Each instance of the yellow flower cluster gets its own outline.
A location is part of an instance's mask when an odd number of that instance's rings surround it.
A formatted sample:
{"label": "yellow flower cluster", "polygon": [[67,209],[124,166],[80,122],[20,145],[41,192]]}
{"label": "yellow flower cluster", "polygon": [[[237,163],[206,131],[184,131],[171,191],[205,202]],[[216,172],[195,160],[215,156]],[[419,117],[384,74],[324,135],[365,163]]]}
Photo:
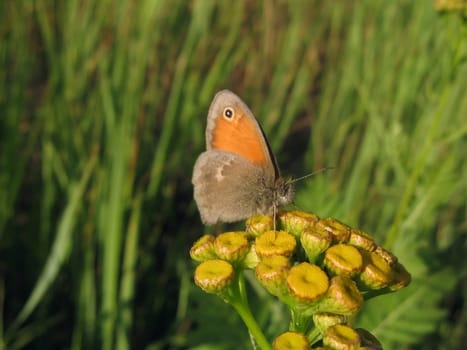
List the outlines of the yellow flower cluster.
{"label": "yellow flower cluster", "polygon": [[237,305],[230,287],[237,276],[247,269],[253,269],[256,277],[266,290],[287,305],[296,324],[291,326],[291,331],[278,336],[273,344],[273,349],[310,349],[312,344],[319,340],[322,349],[357,349],[363,347],[377,349],[381,346],[374,337],[366,331],[350,328],[348,319],[359,310],[365,299],[400,289],[410,283],[410,275],[394,255],[381,247],[367,234],[332,218],[322,219],[311,213],[300,211],[288,211],[278,215],[278,230],[273,230],[274,224],[271,217],[259,216],[247,219],[245,231],[227,232],[217,236],[205,235],[194,244],[190,252],[192,258],[199,263],[195,272],[195,283],[206,292],[221,295],[228,302]]}

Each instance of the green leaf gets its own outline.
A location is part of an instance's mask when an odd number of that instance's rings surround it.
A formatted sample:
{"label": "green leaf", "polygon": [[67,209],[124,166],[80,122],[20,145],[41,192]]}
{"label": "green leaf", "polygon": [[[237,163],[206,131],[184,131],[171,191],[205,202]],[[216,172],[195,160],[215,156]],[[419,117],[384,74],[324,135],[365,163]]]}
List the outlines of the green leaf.
{"label": "green leaf", "polygon": [[439,305],[441,300],[452,290],[456,282],[456,277],[453,270],[446,269],[435,274],[420,277],[413,281],[407,288],[390,295],[381,296],[367,302],[357,318],[356,325],[366,329],[376,336],[382,343],[385,349],[400,349],[402,345],[415,344],[423,337],[434,331],[439,324],[446,316],[446,310]]}

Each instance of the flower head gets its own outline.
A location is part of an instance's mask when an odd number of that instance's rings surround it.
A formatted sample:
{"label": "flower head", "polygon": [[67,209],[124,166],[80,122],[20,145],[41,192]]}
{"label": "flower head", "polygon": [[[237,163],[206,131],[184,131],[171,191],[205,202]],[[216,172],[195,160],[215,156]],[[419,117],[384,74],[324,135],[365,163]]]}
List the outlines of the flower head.
{"label": "flower head", "polygon": [[295,332],[285,332],[276,338],[273,344],[273,350],[306,350],[310,349],[309,343],[305,335],[301,333]]}
{"label": "flower head", "polygon": [[274,224],[273,217],[269,216],[255,216],[248,218],[246,221],[246,232],[247,232],[255,237],[256,237],[267,231],[273,230],[274,226]]}
{"label": "flower head", "polygon": [[361,254],[358,249],[351,245],[345,244],[338,244],[331,247],[326,251],[324,261],[325,266],[335,275],[343,275],[352,276],[360,272],[363,268],[363,259]]}
{"label": "flower head", "polygon": [[362,329],[353,329],[347,325],[350,317],[359,310],[366,299],[403,288],[410,283],[411,277],[404,267],[392,253],[377,245],[371,236],[356,228],[352,228],[333,218],[320,219],[314,214],[301,211],[279,212],[279,226],[283,231],[276,231],[272,216],[255,216],[248,219],[246,231],[230,232],[223,233],[218,236],[206,235],[199,239],[190,250],[191,257],[200,263],[195,272],[195,283],[206,292],[217,294],[238,312],[254,335],[261,348],[270,348],[268,341],[260,332],[249,309],[245,279],[245,270],[254,270],[256,279],[269,293],[275,296],[290,309],[292,317],[290,332],[283,333],[273,342],[273,349],[295,350],[308,349],[322,338],[322,344],[315,349],[366,349],[381,350],[381,344],[368,332]]}
{"label": "flower head", "polygon": [[358,350],[360,345],[360,338],[357,332],[349,326],[345,325],[338,324],[328,328],[323,336],[323,341],[324,345],[331,349],[340,350]]}
{"label": "flower head", "polygon": [[284,256],[280,255],[273,256],[268,256],[262,259],[256,267],[255,272],[257,277],[260,282],[271,294],[279,297],[287,293],[287,285],[286,281],[288,273],[290,267],[290,263],[289,259]]}
{"label": "flower head", "polygon": [[351,227],[350,234],[350,235],[348,243],[352,245],[360,248],[367,251],[373,251],[376,249],[377,245],[371,236],[364,232],[358,229],[352,228]]}
{"label": "flower head", "polygon": [[294,251],[296,246],[296,242],[294,237],[288,233],[284,231],[268,231],[256,238],[255,250],[257,254],[262,258],[266,256],[279,255],[283,255],[288,257],[292,255]]}
{"label": "flower head", "polygon": [[214,248],[217,256],[221,259],[226,260],[232,262],[238,262],[244,259],[250,248],[250,246],[247,238],[245,232],[239,231],[235,232],[229,232],[223,233],[216,237],[214,244]]}
{"label": "flower head", "polygon": [[322,334],[326,331],[326,329],[332,326],[339,324],[345,324],[347,321],[347,317],[344,315],[325,312],[318,312],[313,315],[313,321],[314,323],[318,328]]}
{"label": "flower head", "polygon": [[325,230],[314,227],[314,228],[304,230],[300,236],[300,242],[308,258],[309,262],[314,263],[316,262],[322,253],[328,249],[332,242],[332,237],[330,233]]}
{"label": "flower head", "polygon": [[374,290],[381,289],[389,285],[393,281],[394,277],[393,271],[387,261],[375,252],[371,252],[361,251],[364,258],[364,267],[362,271],[359,276],[360,281],[367,287]]}
{"label": "flower head", "polygon": [[325,230],[329,232],[333,237],[334,241],[339,242],[348,242],[350,235],[350,230],[351,228],[347,225],[333,218],[322,219],[318,220],[315,224],[316,226]]}
{"label": "flower head", "polygon": [[296,210],[297,211],[293,211],[283,212],[279,214],[279,219],[284,230],[291,233],[296,237],[299,237],[302,232],[314,226],[314,224],[319,218],[315,214],[308,212]]}
{"label": "flower head", "polygon": [[206,292],[218,294],[224,291],[226,287],[230,285],[234,277],[234,271],[233,267],[230,263],[223,260],[214,259],[205,261],[198,265],[195,271],[194,278],[197,285]]}
{"label": "flower head", "polygon": [[329,281],[325,272],[316,265],[313,265],[306,262],[295,265],[291,268],[287,277],[287,284],[292,297],[301,304],[308,304],[321,298],[326,292],[329,286]]}
{"label": "flower head", "polygon": [[334,276],[331,280],[328,290],[324,298],[320,300],[318,308],[321,312],[336,313],[336,314],[349,315],[356,313],[360,308],[363,303],[363,298],[354,281],[352,281],[349,277],[343,276]]}
{"label": "flower head", "polygon": [[214,249],[214,245],[215,237],[211,235],[204,235],[194,243],[190,250],[190,255],[193,260],[200,262],[211,259],[216,258],[216,254]]}
{"label": "flower head", "polygon": [[390,266],[391,266],[397,263],[398,261],[397,257],[394,254],[380,246],[377,246],[374,252],[376,254],[386,261]]}
{"label": "flower head", "polygon": [[393,277],[394,277],[393,281],[390,283],[389,288],[391,291],[395,291],[407,286],[411,281],[411,277],[410,273],[406,270],[404,266],[398,262],[392,266],[393,273]]}

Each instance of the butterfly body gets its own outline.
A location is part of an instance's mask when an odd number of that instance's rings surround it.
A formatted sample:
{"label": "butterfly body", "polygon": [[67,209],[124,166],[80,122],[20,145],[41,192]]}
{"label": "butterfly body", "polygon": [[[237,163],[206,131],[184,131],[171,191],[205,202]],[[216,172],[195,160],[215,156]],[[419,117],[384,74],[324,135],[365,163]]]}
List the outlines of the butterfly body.
{"label": "butterfly body", "polygon": [[292,201],[294,193],[292,184],[287,182],[280,174],[276,161],[262,130],[252,113],[239,97],[226,89],[216,94],[209,110],[206,132],[206,138],[207,150],[200,155],[195,163],[192,181],[194,185],[194,197],[200,212],[202,221],[206,224],[213,224],[217,222],[232,222],[241,220],[254,215],[272,215],[278,207],[288,204]]}

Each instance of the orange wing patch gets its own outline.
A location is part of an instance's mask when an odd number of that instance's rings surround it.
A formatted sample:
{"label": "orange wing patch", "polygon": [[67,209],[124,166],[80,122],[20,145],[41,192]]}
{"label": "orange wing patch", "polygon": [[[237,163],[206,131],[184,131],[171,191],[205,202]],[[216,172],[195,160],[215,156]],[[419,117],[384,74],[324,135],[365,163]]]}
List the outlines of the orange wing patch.
{"label": "orange wing patch", "polygon": [[212,147],[216,149],[234,153],[254,163],[262,166],[266,166],[272,162],[260,129],[256,124],[254,120],[250,120],[246,115],[237,109],[233,120],[229,121],[220,116],[216,117],[216,124],[212,134]]}

